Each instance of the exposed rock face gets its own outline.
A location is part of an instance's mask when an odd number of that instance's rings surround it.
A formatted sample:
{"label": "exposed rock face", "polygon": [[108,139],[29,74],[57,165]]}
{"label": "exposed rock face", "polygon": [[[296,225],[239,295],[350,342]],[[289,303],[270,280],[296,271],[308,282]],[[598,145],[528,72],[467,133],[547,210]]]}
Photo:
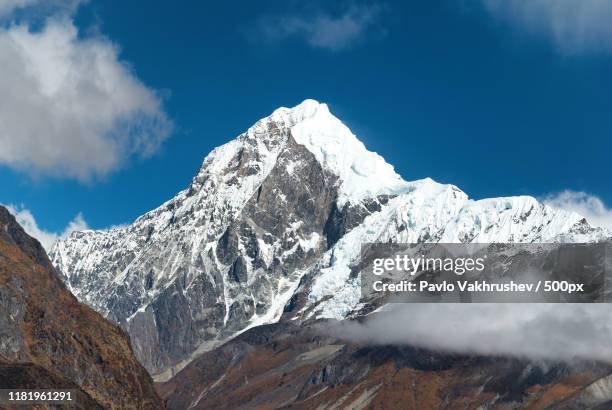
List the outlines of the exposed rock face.
{"label": "exposed rock face", "polygon": [[151,378],[137,360],[133,352],[128,338],[120,328],[112,324],[90,308],[78,302],[59,278],[40,244],[26,234],[4,207],[0,207],[0,388],[73,388],[78,390],[78,398],[82,408],[163,408],[162,402],[155,392]]}
{"label": "exposed rock face", "polygon": [[286,319],[305,321],[318,318],[342,319],[359,310],[361,296],[358,266],[361,243],[372,242],[495,242],[597,241],[608,234],[592,227],[579,215],[550,208],[529,197],[498,198],[475,201],[455,186],[436,183],[429,179],[406,182],[382,158],[368,150],[323,104],[308,100],[293,109],[282,108],[261,120],[243,134],[209,154],[190,186],[165,204],[137,219],[132,225],[105,231],[78,232],[57,244],[49,255],[72,291],[81,300],[129,331],[137,358],[160,380],[166,379],[200,353],[205,352],[249,328]]}
{"label": "exposed rock face", "polygon": [[[338,177],[318,162],[313,153],[295,141],[290,129],[305,115],[286,110],[259,122],[244,135],[211,153],[189,188],[158,209],[140,218],[131,226],[105,232],[79,232],[53,249],[52,258],[69,286],[79,298],[128,330],[139,359],[155,374],[191,357],[206,342],[222,341],[249,327],[278,320],[304,269],[315,262],[346,229],[362,220],[370,211],[360,206],[345,207],[338,212]],[[378,200],[367,199],[367,203],[378,204]],[[346,222],[338,223],[333,218],[342,218]]]}
{"label": "exposed rock face", "polygon": [[[27,389],[60,389],[71,390],[76,392],[72,399],[76,409],[91,409],[100,410],[105,409],[75,383],[60,376],[40,366],[30,363],[10,363],[0,358],[0,377],[2,381],[0,383],[1,388],[6,389],[26,390]],[[29,406],[29,408],[55,408],[50,404],[39,403],[35,405]]]}
{"label": "exposed rock face", "polygon": [[199,357],[168,382],[157,387],[170,409],[200,408],[239,409],[259,408],[328,409],[380,408],[389,409],[451,409],[460,408],[477,409],[603,409],[612,406],[610,383],[612,368],[591,363],[568,365],[549,361],[536,363],[517,359],[450,354],[406,346],[365,346],[332,338],[326,324],[320,322],[316,325],[302,326],[285,323],[259,327],[248,331],[224,345]]}

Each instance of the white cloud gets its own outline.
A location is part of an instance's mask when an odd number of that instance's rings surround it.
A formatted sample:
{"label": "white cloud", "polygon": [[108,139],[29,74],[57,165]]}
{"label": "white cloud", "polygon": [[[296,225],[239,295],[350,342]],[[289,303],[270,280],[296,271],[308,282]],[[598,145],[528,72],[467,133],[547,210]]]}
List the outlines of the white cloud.
{"label": "white cloud", "polygon": [[534,32],[544,33],[554,42],[561,52],[568,54],[578,54],[586,52],[612,51],[612,1],[605,0],[481,0],[490,13],[522,28]]}
{"label": "white cloud", "polygon": [[552,207],[575,212],[585,217],[592,226],[607,228],[608,230],[612,231],[612,209],[606,207],[602,200],[596,196],[590,195],[584,192],[579,192],[568,190],[555,194],[549,195],[543,198],[544,203]]}
{"label": "white cloud", "polygon": [[82,3],[86,2],[88,0],[0,0],[0,18],[12,17],[13,14],[18,11],[24,11],[31,15],[29,16],[40,17],[48,16],[52,14],[63,14],[66,16],[70,16],[78,7]]}
{"label": "white cloud", "polygon": [[[0,29],[0,64],[2,68],[0,79],[0,164],[35,175],[47,175],[73,178],[84,181],[105,175],[121,167],[131,156],[146,157],[156,152],[171,131],[172,125],[164,112],[159,94],[144,85],[135,75],[129,65],[119,60],[118,47],[104,37],[82,37],[70,18],[61,13],[48,19],[41,30],[35,32],[25,23],[12,24]],[[64,1],[64,5],[77,3]],[[11,6],[5,2],[4,8]]]}
{"label": "white cloud", "polygon": [[612,363],[612,309],[606,304],[411,304],[397,305],[389,312],[376,315],[363,323],[343,322],[334,330],[341,338],[373,344],[406,344],[436,350],[470,354],[497,355],[536,359],[571,361],[575,359],[594,360]]}
{"label": "white cloud", "polygon": [[[540,360],[571,361],[575,359],[600,361],[612,364],[612,310],[609,304],[498,304],[494,303],[478,304],[438,304],[415,303],[391,305],[387,312],[374,315],[363,323],[345,322],[333,330],[342,338],[359,342],[375,344],[405,344],[431,349],[458,353],[508,356]],[[606,228],[612,231],[612,209],[606,207],[601,198],[581,192],[568,190],[542,198],[543,202],[552,207],[575,212],[585,217],[591,225]]]}
{"label": "white cloud", "polygon": [[265,37],[269,40],[276,41],[292,37],[304,39],[310,46],[334,51],[349,48],[364,37],[368,32],[376,26],[382,15],[383,8],[379,5],[353,5],[337,16],[326,13],[317,13],[309,15],[294,15],[268,16],[260,21],[260,28]]}
{"label": "white cloud", "polygon": [[30,5],[37,0],[0,0],[0,16],[4,16],[8,15],[17,9]]}
{"label": "white cloud", "polygon": [[37,239],[48,253],[52,246],[58,239],[65,238],[75,231],[80,231],[89,229],[88,225],[84,219],[81,213],[77,214],[73,220],[69,222],[65,229],[61,232],[53,232],[47,231],[39,227],[37,222],[31,211],[22,206],[5,205],[9,212],[14,215],[17,221],[23,228],[27,234]]}

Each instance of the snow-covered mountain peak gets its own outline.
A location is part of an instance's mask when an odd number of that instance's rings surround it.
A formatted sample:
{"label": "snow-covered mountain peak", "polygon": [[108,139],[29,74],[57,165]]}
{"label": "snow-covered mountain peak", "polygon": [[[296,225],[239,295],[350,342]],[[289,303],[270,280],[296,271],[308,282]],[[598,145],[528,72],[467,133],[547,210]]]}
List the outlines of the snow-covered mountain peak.
{"label": "snow-covered mountain peak", "polygon": [[[338,178],[339,190],[338,205],[341,209],[346,203],[356,204],[367,198],[374,198],[380,195],[396,195],[406,191],[410,187],[381,156],[368,150],[346,125],[331,113],[327,105],[311,99],[307,99],[293,108],[280,107],[268,116],[259,120],[244,133],[233,140],[213,150],[206,158],[192,186],[197,191],[204,180],[212,176],[227,175],[227,170],[238,165],[237,160],[243,166],[251,167],[255,181],[259,183],[272,168],[279,155],[287,145],[290,137],[311,152],[322,167]],[[249,162],[245,162],[245,156]]]}
{"label": "snow-covered mountain peak", "polygon": [[[389,164],[377,153],[369,151],[359,139],[353,134],[349,128],[330,112],[325,104],[319,104],[311,114],[305,117],[291,128],[291,133],[296,142],[306,147],[316,158],[321,165],[339,177],[340,183],[340,190],[339,205],[341,206],[348,202],[356,203],[366,198],[385,194],[390,195],[395,195],[405,191],[410,185],[395,172],[394,167]],[[308,111],[312,106],[312,102],[305,103]]]}
{"label": "snow-covered mountain peak", "polygon": [[331,115],[326,104],[317,101],[312,99],[307,99],[292,108],[280,107],[273,112],[270,116],[263,119],[260,121],[265,121],[269,120],[277,122],[283,122],[290,125],[290,126],[303,121],[316,115]]}
{"label": "snow-covered mountain peak", "polygon": [[311,99],[308,99],[293,108],[280,108],[276,110],[268,117],[261,120],[250,129],[250,133],[266,125],[271,121],[289,127],[292,136],[297,143],[306,147],[323,167],[339,177],[340,190],[338,204],[341,208],[346,202],[357,203],[366,198],[375,197],[379,195],[395,195],[405,191],[409,186],[382,157],[376,153],[368,150],[346,125],[331,113],[327,105]]}
{"label": "snow-covered mountain peak", "polygon": [[368,149],[325,105],[311,99],[291,108],[279,108],[234,139],[210,152],[190,186],[131,224],[106,231],[84,231],[60,240],[50,252],[52,261],[75,296],[122,326],[130,335],[135,352],[149,370],[163,378],[201,352],[250,328],[292,316],[296,319],[310,317],[343,318],[355,311],[361,302],[360,274],[356,272],[363,243],[478,242],[587,242],[609,237],[609,233],[590,227],[581,216],[547,207],[530,196],[474,200],[454,185],[438,183],[428,178],[406,183],[382,157]]}

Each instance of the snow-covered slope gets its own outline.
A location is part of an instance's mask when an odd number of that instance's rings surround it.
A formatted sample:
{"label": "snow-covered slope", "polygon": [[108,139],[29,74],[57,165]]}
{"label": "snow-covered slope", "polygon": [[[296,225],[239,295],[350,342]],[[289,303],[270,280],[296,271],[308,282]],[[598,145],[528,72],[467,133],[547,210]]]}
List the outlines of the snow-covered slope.
{"label": "snow-covered slope", "polygon": [[546,207],[530,197],[499,198],[474,201],[455,186],[440,184],[428,179],[406,183],[382,157],[366,149],[344,124],[330,113],[326,105],[308,99],[294,108],[279,108],[232,141],[210,152],[188,189],[129,225],[105,231],[80,231],[57,243],[51,252],[52,260],[76,296],[119,324],[129,331],[136,354],[152,373],[161,374],[190,360],[195,355],[251,327],[279,320],[288,306],[300,303],[303,317],[344,317],[360,304],[359,277],[350,278],[350,270],[358,257],[361,243],[379,241],[404,242],[430,241],[469,242],[597,241],[608,234],[590,227],[579,215]]}
{"label": "snow-covered slope", "polygon": [[301,113],[307,112],[307,115],[301,115],[302,121],[297,121],[291,132],[296,142],[306,147],[315,157],[319,163],[328,168],[334,175],[338,176],[340,181],[338,204],[341,208],[347,202],[358,203],[362,200],[384,194],[391,195],[398,194],[405,191],[409,186],[381,156],[366,149],[363,143],[337,118],[330,114],[327,104],[321,104],[312,100],[307,100],[293,110],[281,109],[285,113],[290,113],[296,110]]}
{"label": "snow-covered slope", "polygon": [[454,186],[439,184],[430,179],[412,182],[410,191],[393,198],[382,210],[367,217],[362,224],[346,234],[339,242],[322,257],[319,265],[312,267],[314,280],[309,285],[308,304],[316,307],[307,315],[322,318],[342,319],[359,305],[361,294],[360,276],[350,278],[351,267],[358,264],[362,243],[406,243],[427,242],[454,243],[484,243],[539,242],[546,243],[569,242],[590,242],[604,240],[610,234],[603,230],[590,227],[584,218],[573,212],[553,209],[528,196],[486,199],[477,201],[468,199],[467,195]]}

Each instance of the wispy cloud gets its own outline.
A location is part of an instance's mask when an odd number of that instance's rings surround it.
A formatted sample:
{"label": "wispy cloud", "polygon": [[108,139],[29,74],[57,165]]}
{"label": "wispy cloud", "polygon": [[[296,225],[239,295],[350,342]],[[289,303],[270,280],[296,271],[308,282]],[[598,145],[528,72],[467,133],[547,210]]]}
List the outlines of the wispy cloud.
{"label": "wispy cloud", "polygon": [[[69,14],[80,1],[58,0],[43,4],[36,0],[1,0],[0,9],[7,13],[21,7],[28,12],[17,21],[0,26],[0,62],[3,74],[0,78],[0,94],[4,103],[0,105],[0,164],[34,175],[46,175],[71,178],[86,181],[105,175],[116,170],[132,157],[146,157],[156,152],[172,130],[172,124],[165,113],[159,93],[144,84],[137,77],[128,63],[119,60],[119,47],[103,36],[85,36],[79,33]],[[42,27],[33,30],[26,16],[36,14],[41,7],[48,7],[51,3],[57,6],[53,15],[45,18]]]}
{"label": "wispy cloud", "polygon": [[38,0],[0,0],[0,17],[9,15],[18,9],[29,6]]}
{"label": "wispy cloud", "polygon": [[334,51],[350,48],[379,28],[381,20],[384,16],[385,6],[378,4],[351,4],[338,14],[322,11],[305,13],[264,16],[259,22],[258,27],[266,40],[276,42],[292,38],[303,39],[309,46]]}
{"label": "wispy cloud", "polygon": [[612,322],[609,305],[605,304],[491,304],[413,304],[395,305],[391,311],[373,316],[364,323],[344,322],[334,329],[341,338],[370,344],[405,344],[437,350],[469,354],[496,355],[535,359],[570,361],[574,359],[594,360],[612,363]]}
{"label": "wispy cloud", "polygon": [[89,229],[88,225],[81,213],[77,214],[73,220],[69,222],[62,232],[51,232],[40,228],[34,216],[31,211],[23,206],[5,205],[9,212],[14,215],[18,223],[22,226],[26,233],[35,238],[42,244],[46,251],[49,251],[55,242],[59,239],[65,238],[75,231],[80,231]]}
{"label": "wispy cloud", "polygon": [[612,209],[608,208],[601,199],[596,196],[581,192],[568,190],[547,196],[542,199],[544,203],[552,207],[575,212],[585,217],[589,223],[593,226],[606,228],[612,232]]}
{"label": "wispy cloud", "polygon": [[521,29],[546,35],[550,38],[563,54],[581,54],[587,52],[612,52],[612,2],[607,0],[481,0],[488,11],[493,15]]}
{"label": "wispy cloud", "polygon": [[82,4],[89,0],[0,0],[0,20],[5,19],[11,19],[19,15],[20,18],[27,19],[46,18],[52,16],[60,16],[70,17],[78,8]]}

